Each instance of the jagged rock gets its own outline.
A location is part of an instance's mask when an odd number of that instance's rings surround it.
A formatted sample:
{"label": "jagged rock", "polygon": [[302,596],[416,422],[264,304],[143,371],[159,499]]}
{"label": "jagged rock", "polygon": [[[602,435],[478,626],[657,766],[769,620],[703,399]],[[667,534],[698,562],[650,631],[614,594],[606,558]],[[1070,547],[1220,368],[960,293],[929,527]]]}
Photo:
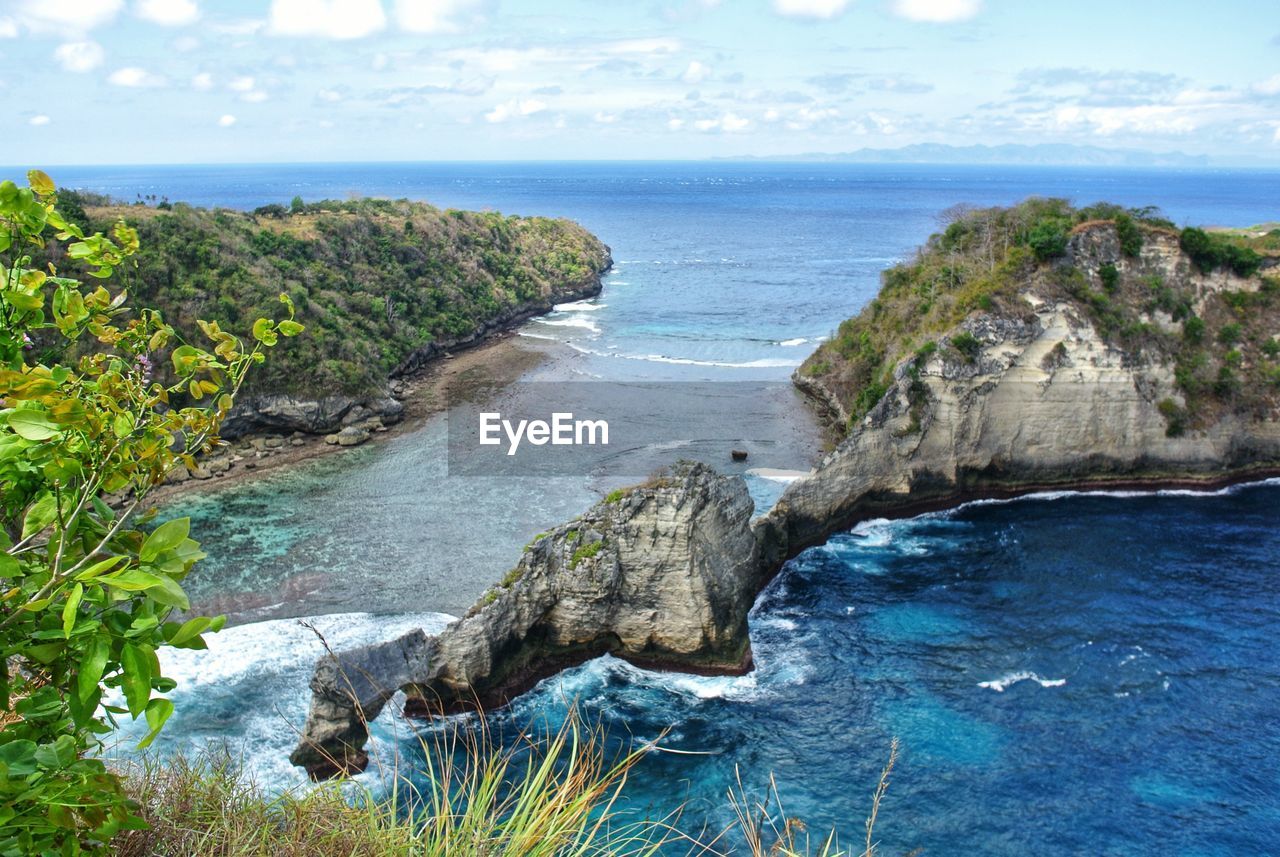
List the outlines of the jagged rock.
{"label": "jagged rock", "polygon": [[285,395],[240,396],[223,424],[222,437],[233,439],[257,432],[265,432],[319,434],[331,433],[340,428],[376,416],[388,424],[401,421],[404,411],[404,405],[384,392],[365,397],[338,395],[317,399],[301,399]]}
{"label": "jagged rock", "polygon": [[324,437],[325,443],[331,445],[336,445],[338,442],[338,436],[335,432],[335,434],[329,434]]}
{"label": "jagged rock", "polygon": [[550,673],[606,652],[646,665],[720,674],[745,672],[751,663],[746,617],[761,583],[750,521],[754,506],[742,479],[721,476],[705,465],[682,463],[667,477],[634,489],[535,540],[502,584],[489,591],[469,615],[430,640],[417,631],[398,640],[324,658],[312,679],[313,701],[301,744],[290,758],[317,777],[360,769],[365,764],[363,719],[372,720],[396,689],[405,688],[412,710],[423,713],[500,705]]}

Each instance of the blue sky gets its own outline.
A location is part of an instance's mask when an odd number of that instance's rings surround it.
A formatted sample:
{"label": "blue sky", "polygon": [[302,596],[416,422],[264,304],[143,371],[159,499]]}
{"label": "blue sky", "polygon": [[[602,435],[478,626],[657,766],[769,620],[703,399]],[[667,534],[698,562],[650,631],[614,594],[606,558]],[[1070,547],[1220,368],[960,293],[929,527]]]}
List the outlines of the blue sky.
{"label": "blue sky", "polygon": [[1066,143],[1208,154],[1224,161],[1280,161],[1280,9],[1273,0],[1162,0],[675,0],[534,2],[530,0],[0,0],[0,85],[10,122],[0,144],[0,163],[95,163],[608,158],[696,158],[898,147],[913,143]]}

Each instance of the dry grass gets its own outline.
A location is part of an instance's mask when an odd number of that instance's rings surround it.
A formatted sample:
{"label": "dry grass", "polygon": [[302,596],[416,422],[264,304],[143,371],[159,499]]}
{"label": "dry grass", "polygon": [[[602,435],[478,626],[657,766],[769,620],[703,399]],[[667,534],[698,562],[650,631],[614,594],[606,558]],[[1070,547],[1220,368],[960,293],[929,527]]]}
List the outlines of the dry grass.
{"label": "dry grass", "polygon": [[490,857],[643,857],[659,853],[711,857],[875,857],[879,852],[874,832],[899,752],[896,738],[873,795],[862,849],[844,849],[834,831],[811,842],[806,823],[786,813],[773,777],[764,798],[753,798],[740,779],[727,796],[735,820],[710,840],[679,832],[677,815],[659,819],[639,817],[621,808],[619,798],[631,769],[653,745],[649,743],[612,760],[607,757],[602,730],[585,727],[572,711],[563,726],[542,737],[526,735],[511,748],[498,750],[488,738],[456,726],[425,740],[418,778],[427,782],[426,788],[414,787],[402,776],[391,795],[376,796],[351,782],[331,782],[273,797],[246,777],[226,752],[139,762],[126,772],[126,783],[148,828],[122,833],[112,844],[112,853],[126,857]]}
{"label": "dry grass", "polygon": [[530,857],[652,854],[675,834],[668,820],[635,819],[616,804],[629,772],[647,749],[642,747],[613,760],[606,755],[602,735],[571,714],[560,728],[542,737],[526,735],[511,748],[497,749],[487,738],[456,728],[424,741],[424,761],[417,775],[429,785],[420,790],[398,775],[392,794],[378,797],[350,782],[332,782],[270,798],[261,787],[243,777],[238,767],[226,754],[141,762],[126,773],[129,790],[149,828],[121,834],[113,844],[114,853],[127,857],[304,857],[339,857],[345,855],[451,857]]}

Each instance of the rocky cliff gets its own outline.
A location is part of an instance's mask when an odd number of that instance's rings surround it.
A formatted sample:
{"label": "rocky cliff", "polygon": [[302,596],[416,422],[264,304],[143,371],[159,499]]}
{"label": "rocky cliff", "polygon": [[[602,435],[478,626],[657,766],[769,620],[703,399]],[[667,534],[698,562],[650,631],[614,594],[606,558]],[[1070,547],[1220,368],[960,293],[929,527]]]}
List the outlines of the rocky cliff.
{"label": "rocky cliff", "polygon": [[796,377],[846,435],[809,475],[794,482],[773,509],[755,522],[744,484],[685,464],[670,477],[610,499],[533,543],[518,566],[471,614],[433,641],[420,634],[326,660],[317,669],[306,735],[292,759],[318,776],[359,768],[366,734],[360,716],[373,717],[396,687],[406,687],[418,712],[450,710],[469,703],[499,704],[546,673],[603,651],[675,669],[735,671],[750,664],[745,617],[755,595],[788,558],[867,517],[906,514],[982,496],[1006,496],[1049,487],[1182,484],[1206,485],[1280,472],[1280,271],[1267,245],[1260,254],[1243,238],[1177,230],[1149,214],[1109,208],[1077,212],[1051,200],[1013,209],[965,212],[913,260],[891,271],[878,298],[811,357]]}
{"label": "rocky cliff", "polygon": [[[997,282],[989,311],[976,307],[950,329],[906,337],[880,386],[878,397],[859,415],[861,396],[839,383],[838,346],[816,354],[796,378],[827,414],[846,420],[847,436],[808,477],[795,482],[757,527],[765,562],[774,564],[865,518],[912,512],[984,496],[1005,496],[1043,488],[1143,484],[1207,485],[1280,471],[1280,284],[1276,260],[1265,255],[1251,261],[1242,274],[1228,265],[1204,266],[1186,251],[1178,231],[1139,225],[1140,241],[1125,246],[1114,220],[1083,222],[1068,233],[1061,251],[1045,261],[1024,260],[1011,290]],[[916,260],[914,275],[928,262]]]}
{"label": "rocky cliff", "polygon": [[710,673],[740,673],[751,666],[746,616],[760,587],[754,537],[749,524],[754,507],[742,479],[722,477],[704,465],[685,463],[647,484],[611,496],[577,519],[533,540],[514,569],[464,617],[433,639],[417,631],[391,642],[324,658],[312,679],[313,701],[302,740],[291,758],[317,777],[364,767],[365,721],[373,719],[398,689],[407,691],[409,712],[434,713],[500,705],[550,673],[606,652],[643,665]]}

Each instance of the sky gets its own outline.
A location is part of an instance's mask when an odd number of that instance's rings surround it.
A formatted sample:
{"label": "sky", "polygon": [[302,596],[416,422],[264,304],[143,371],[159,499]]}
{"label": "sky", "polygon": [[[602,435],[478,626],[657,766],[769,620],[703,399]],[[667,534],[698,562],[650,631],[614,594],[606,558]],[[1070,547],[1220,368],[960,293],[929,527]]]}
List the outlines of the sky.
{"label": "sky", "polygon": [[1217,163],[1280,163],[1280,4],[1263,0],[653,0],[0,0],[0,94],[9,120],[0,144],[0,164],[87,164],[425,160],[692,159],[744,155],[773,156],[932,144],[1062,143],[1210,155]]}

